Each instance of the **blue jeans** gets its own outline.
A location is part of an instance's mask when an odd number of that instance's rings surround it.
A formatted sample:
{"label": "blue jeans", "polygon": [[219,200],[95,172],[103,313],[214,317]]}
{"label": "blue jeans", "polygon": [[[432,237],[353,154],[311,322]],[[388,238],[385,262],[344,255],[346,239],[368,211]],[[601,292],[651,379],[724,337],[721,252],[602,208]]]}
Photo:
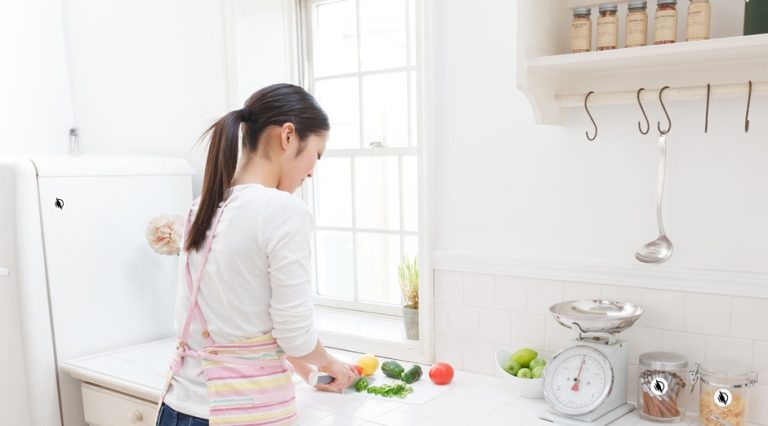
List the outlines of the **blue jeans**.
{"label": "blue jeans", "polygon": [[178,412],[163,402],[159,411],[156,426],[209,426],[209,420],[191,416]]}

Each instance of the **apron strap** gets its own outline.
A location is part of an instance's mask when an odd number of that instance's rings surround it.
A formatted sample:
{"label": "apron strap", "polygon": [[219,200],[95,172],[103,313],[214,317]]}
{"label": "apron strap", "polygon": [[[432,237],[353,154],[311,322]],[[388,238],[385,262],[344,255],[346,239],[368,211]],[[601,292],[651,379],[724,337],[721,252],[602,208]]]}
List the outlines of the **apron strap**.
{"label": "apron strap", "polygon": [[[187,289],[191,295],[189,308],[184,325],[179,338],[181,345],[186,345],[186,339],[188,338],[193,316],[197,316],[203,331],[203,337],[207,345],[212,345],[214,342],[210,335],[206,321],[198,302],[198,298],[200,289],[200,284],[210,252],[213,240],[224,208],[229,202],[221,202],[214,215],[202,252],[202,256],[196,278],[193,278],[191,268],[189,261],[189,252],[187,255],[185,265],[185,278]],[[188,231],[191,225],[191,218],[194,205],[190,209],[187,220],[186,229]]]}

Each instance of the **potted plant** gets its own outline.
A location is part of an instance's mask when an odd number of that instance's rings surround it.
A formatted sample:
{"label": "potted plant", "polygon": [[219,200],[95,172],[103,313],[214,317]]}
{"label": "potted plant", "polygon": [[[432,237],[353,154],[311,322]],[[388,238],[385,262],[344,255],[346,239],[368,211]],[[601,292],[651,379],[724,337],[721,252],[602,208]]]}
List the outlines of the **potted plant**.
{"label": "potted plant", "polygon": [[415,340],[419,340],[419,315],[418,266],[416,256],[411,260],[404,256],[398,268],[399,281],[401,292],[403,299],[403,316],[406,335],[408,339]]}

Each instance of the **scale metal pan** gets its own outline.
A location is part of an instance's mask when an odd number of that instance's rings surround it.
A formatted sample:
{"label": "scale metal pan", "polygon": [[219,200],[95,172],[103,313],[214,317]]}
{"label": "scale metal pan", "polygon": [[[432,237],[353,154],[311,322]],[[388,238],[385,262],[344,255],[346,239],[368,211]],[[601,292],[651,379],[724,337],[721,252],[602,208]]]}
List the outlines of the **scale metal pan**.
{"label": "scale metal pan", "polygon": [[639,319],[643,312],[643,308],[632,303],[604,300],[574,300],[557,303],[551,306],[550,311],[558,322],[565,327],[578,330],[583,333],[618,333],[630,327]]}

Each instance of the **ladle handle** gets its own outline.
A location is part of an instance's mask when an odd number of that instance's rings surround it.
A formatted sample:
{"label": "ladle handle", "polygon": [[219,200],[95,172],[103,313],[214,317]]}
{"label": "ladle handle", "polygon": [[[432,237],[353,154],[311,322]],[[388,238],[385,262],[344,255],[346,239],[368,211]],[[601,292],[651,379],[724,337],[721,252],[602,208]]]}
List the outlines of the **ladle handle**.
{"label": "ladle handle", "polygon": [[660,157],[658,171],[657,201],[657,218],[660,235],[665,235],[662,218],[662,205],[665,176],[666,154],[666,134],[661,134],[659,138]]}

